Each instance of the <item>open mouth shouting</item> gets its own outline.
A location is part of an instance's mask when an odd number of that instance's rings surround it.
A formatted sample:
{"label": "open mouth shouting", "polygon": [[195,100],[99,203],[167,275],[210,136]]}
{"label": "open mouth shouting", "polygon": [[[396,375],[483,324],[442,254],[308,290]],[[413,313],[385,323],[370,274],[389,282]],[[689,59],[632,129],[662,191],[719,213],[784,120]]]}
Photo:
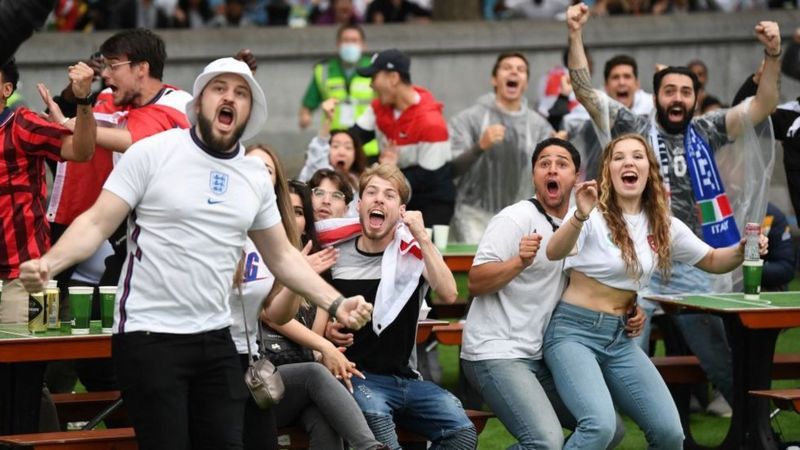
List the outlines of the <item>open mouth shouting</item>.
{"label": "open mouth shouting", "polygon": [[545,186],[546,188],[547,195],[552,198],[558,197],[560,190],[560,185],[555,179],[551,179],[547,181]]}
{"label": "open mouth shouting", "polygon": [[667,115],[669,120],[673,122],[682,122],[686,116],[686,110],[684,105],[676,103],[670,106],[667,111]]}
{"label": "open mouth shouting", "polygon": [[509,79],[505,81],[504,86],[505,94],[508,96],[515,96],[521,93],[521,84],[519,80],[515,79]]}
{"label": "open mouth shouting", "polygon": [[385,214],[382,210],[378,209],[371,209],[369,212],[369,218],[368,225],[369,223],[369,228],[374,229],[380,229],[383,225],[385,221]]}
{"label": "open mouth shouting", "polygon": [[222,130],[232,130],[235,119],[235,111],[232,107],[227,105],[223,105],[218,109],[217,114],[216,120]]}
{"label": "open mouth shouting", "polygon": [[632,188],[635,187],[638,181],[639,177],[638,173],[634,171],[624,171],[621,175],[622,183],[623,181],[623,186]]}

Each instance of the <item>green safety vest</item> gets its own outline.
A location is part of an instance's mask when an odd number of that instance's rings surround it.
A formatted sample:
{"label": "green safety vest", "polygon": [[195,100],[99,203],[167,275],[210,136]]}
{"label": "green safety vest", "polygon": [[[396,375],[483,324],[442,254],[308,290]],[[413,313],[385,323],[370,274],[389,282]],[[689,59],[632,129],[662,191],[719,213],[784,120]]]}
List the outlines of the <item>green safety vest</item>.
{"label": "green safety vest", "polygon": [[[353,120],[357,119],[368,108],[375,94],[370,86],[371,78],[361,76],[356,73],[351,79],[348,87],[343,71],[338,59],[332,59],[325,63],[320,63],[315,66],[314,71],[315,81],[323,99],[335,98],[341,101],[335,110],[330,129],[348,129],[353,124],[342,124],[340,118],[341,102],[349,102],[353,109]],[[374,139],[362,146],[367,156],[377,156],[379,151],[377,143]],[[359,62],[359,67],[369,65],[370,58],[362,58]]]}

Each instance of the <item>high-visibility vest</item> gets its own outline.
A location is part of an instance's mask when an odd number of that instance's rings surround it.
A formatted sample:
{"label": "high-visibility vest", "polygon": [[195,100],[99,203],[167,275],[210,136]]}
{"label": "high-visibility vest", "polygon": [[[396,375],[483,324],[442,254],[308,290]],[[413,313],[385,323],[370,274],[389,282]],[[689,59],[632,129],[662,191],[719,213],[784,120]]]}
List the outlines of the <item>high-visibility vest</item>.
{"label": "high-visibility vest", "polygon": [[[373,90],[370,86],[371,78],[354,74],[348,86],[343,69],[337,58],[332,58],[326,63],[322,62],[317,64],[314,69],[315,81],[323,99],[337,98],[340,102],[335,109],[331,124],[331,129],[349,129],[354,123],[343,123],[341,119],[342,103],[348,103],[353,110],[352,118],[353,122],[368,108],[374,96]],[[374,156],[378,154],[378,146],[376,140],[363,144],[364,153],[368,156]],[[363,57],[359,62],[358,67],[370,65],[370,58]]]}

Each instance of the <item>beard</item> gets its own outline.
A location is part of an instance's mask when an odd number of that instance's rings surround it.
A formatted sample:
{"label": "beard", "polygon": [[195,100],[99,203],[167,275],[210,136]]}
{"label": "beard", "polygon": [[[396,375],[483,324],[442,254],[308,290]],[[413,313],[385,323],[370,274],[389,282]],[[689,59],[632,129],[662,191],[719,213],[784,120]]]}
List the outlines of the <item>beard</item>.
{"label": "beard", "polygon": [[201,137],[210,150],[220,153],[227,153],[239,140],[243,134],[247,124],[246,122],[237,127],[231,135],[227,137],[222,136],[218,137],[214,134],[212,127],[212,120],[201,113],[198,116],[198,125]]}
{"label": "beard", "polygon": [[[671,134],[679,134],[683,133],[693,117],[694,109],[686,111],[683,104],[674,103],[667,108],[663,108],[658,102],[656,105],[656,115],[657,121],[665,131]],[[684,111],[684,118],[678,123],[670,121],[667,110],[676,105],[681,107]]]}

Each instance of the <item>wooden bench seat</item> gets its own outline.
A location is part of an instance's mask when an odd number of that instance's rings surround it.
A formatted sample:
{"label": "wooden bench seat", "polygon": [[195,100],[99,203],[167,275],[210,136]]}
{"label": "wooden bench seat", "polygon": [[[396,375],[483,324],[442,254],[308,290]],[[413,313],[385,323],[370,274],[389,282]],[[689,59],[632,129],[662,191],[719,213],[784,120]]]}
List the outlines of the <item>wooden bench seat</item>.
{"label": "wooden bench seat", "polygon": [[773,390],[755,390],[748,392],[752,395],[769,398],[778,408],[785,410],[800,413],[800,389],[775,389]]}
{"label": "wooden bench seat", "polygon": [[[25,434],[19,435],[0,436],[0,448],[40,450],[134,450],[138,449],[133,428],[104,429]],[[309,447],[309,437],[301,427],[289,427],[278,429],[279,447],[283,449],[304,449]],[[475,426],[478,434],[482,433],[488,419],[494,417],[492,413],[473,410],[466,410],[467,415]],[[423,443],[427,441],[424,437],[406,430],[398,430],[398,437],[401,443]],[[99,393],[83,393],[79,394],[66,394],[77,397],[97,394],[83,399],[85,403],[90,403],[90,397],[104,397]],[[68,397],[69,403],[81,403],[81,401]],[[107,398],[113,397],[108,393]]]}
{"label": "wooden bench seat", "polygon": [[[51,394],[51,395],[58,414],[59,423],[62,430],[66,430],[67,423],[72,422],[83,422],[91,420],[101,412],[119,399],[121,395],[119,391],[100,391],[96,392],[70,393]],[[120,420],[127,420],[127,413],[123,404],[112,412],[108,417],[109,419]]]}
{"label": "wooden bench seat", "polygon": [[[662,356],[660,357],[652,357],[651,360],[659,371],[667,384],[684,384],[699,383],[707,381],[705,373],[700,365],[696,356]],[[775,354],[773,359],[772,374],[772,379],[800,379],[800,354],[791,353],[793,354]]]}
{"label": "wooden bench seat", "polygon": [[69,431],[0,436],[0,447],[15,449],[46,450],[137,450],[138,448],[133,428],[114,428],[112,429],[102,429],[79,431]]}

